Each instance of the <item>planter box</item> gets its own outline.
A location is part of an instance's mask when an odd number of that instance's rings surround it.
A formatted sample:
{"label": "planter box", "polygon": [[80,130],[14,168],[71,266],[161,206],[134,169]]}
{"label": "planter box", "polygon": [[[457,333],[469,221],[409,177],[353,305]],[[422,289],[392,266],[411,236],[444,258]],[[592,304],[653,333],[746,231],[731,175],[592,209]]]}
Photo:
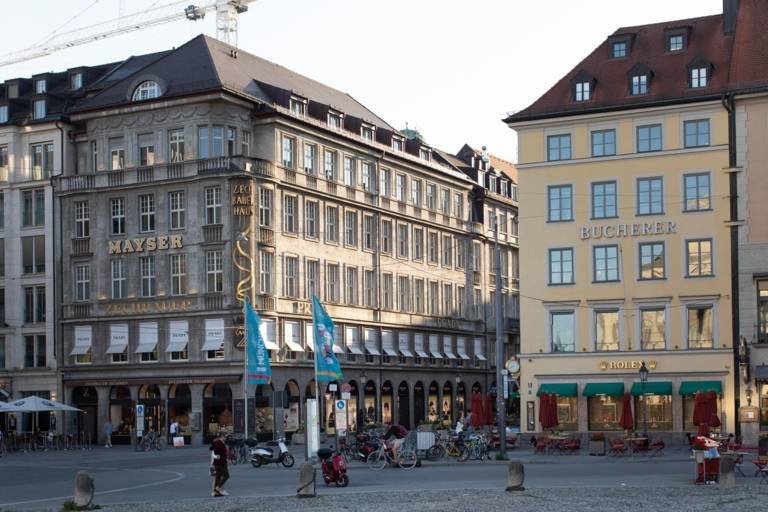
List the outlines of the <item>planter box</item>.
{"label": "planter box", "polygon": [[593,456],[604,456],[606,452],[606,444],[605,440],[598,441],[590,440],[589,445],[589,454]]}

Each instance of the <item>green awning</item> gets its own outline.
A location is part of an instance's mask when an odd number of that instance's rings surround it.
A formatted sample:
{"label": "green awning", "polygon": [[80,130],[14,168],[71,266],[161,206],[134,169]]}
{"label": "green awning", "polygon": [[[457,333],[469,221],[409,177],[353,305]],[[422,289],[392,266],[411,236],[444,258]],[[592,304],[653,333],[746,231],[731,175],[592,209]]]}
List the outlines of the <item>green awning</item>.
{"label": "green awning", "polygon": [[620,396],[624,394],[624,384],[621,382],[607,382],[603,383],[588,383],[581,394],[586,397],[591,397],[603,395],[608,396]]}
{"label": "green awning", "polygon": [[537,396],[539,396],[543,393],[552,394],[568,397],[575,397],[578,395],[577,390],[577,383],[542,383],[537,392]]}
{"label": "green awning", "polygon": [[640,396],[644,394],[649,395],[672,395],[672,382],[666,381],[650,381],[645,383],[644,388],[642,382],[634,382],[631,389],[631,394],[634,396]]}
{"label": "green awning", "polygon": [[680,384],[679,394],[683,396],[695,394],[699,392],[714,391],[720,396],[722,393],[722,385],[721,381],[685,381]]}

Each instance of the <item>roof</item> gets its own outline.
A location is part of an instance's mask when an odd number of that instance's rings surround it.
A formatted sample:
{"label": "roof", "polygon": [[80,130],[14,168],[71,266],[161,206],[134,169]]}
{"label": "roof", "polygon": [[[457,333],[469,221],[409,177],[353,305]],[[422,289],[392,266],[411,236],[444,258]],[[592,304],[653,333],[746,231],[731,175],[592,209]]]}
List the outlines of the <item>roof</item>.
{"label": "roof", "polygon": [[513,163],[503,159],[491,154],[489,157],[491,167],[501,172],[507,176],[513,183],[518,183],[518,172],[516,167]]}
{"label": "roof", "polygon": [[735,40],[733,46],[730,70],[730,80],[731,88],[735,90],[743,90],[758,87],[764,87],[768,78],[768,32],[764,27],[768,21],[768,2],[761,0],[741,0],[736,22]]}
{"label": "roof", "polygon": [[247,94],[269,104],[282,103],[284,93],[293,94],[322,104],[380,127],[395,130],[391,126],[348,94],[337,90],[286,68],[204,35],[200,35],[173,50],[143,56],[133,57],[122,64],[106,79],[106,86],[102,91],[79,104],[75,110],[82,111],[117,106],[130,103],[131,92],[142,77],[158,80],[163,89],[163,98],[169,98],[215,90],[226,89]]}

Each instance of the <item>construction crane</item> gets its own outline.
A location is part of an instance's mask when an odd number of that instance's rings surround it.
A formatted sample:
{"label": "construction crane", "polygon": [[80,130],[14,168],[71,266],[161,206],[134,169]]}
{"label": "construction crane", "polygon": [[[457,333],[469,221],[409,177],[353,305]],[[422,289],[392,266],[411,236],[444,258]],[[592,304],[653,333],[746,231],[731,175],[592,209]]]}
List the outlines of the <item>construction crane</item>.
{"label": "construction crane", "polygon": [[189,0],[181,0],[126,15],[121,15],[114,19],[75,29],[54,33],[44,40],[28,48],[0,56],[0,67],[46,56],[58,51],[147,28],[183,19],[194,21],[203,19],[208,12],[216,11],[216,21],[217,39],[237,47],[237,21],[238,15],[248,10],[248,4],[257,0],[209,0],[201,5],[189,4]]}

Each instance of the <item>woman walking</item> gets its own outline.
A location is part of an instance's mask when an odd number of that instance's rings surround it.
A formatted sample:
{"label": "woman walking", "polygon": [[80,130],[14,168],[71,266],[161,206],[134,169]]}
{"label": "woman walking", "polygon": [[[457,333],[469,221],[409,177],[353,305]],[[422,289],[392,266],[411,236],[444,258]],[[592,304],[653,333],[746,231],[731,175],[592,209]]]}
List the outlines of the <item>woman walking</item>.
{"label": "woman walking", "polygon": [[225,436],[221,432],[213,442],[210,448],[212,452],[211,462],[213,469],[213,474],[214,478],[212,496],[216,497],[227,496],[228,492],[222,489],[223,486],[229,477],[228,468],[228,463],[227,448],[225,442]]}

